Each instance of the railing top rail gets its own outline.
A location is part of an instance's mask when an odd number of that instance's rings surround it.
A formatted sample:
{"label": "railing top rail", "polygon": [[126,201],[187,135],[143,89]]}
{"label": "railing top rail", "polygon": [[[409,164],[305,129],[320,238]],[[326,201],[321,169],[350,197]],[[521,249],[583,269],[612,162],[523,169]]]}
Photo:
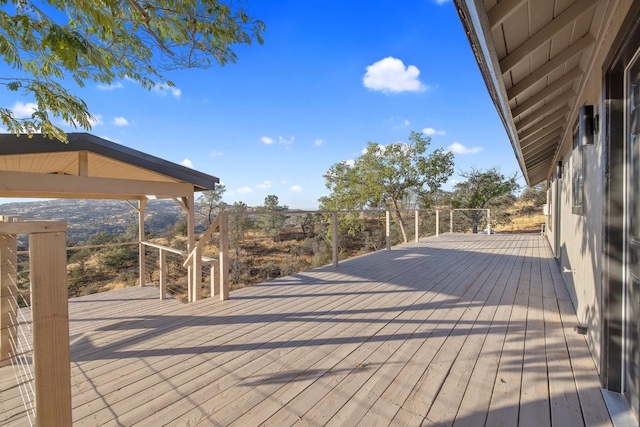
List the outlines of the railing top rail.
{"label": "railing top rail", "polygon": [[141,243],[146,246],[152,247],[163,250],[173,253],[185,256],[187,255],[187,251],[177,249],[162,245],[147,241],[142,241]]}

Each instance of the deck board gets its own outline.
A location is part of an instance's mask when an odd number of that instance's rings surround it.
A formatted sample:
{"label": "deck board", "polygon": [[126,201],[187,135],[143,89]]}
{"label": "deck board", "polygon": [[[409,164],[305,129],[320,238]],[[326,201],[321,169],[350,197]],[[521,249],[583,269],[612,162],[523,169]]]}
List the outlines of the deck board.
{"label": "deck board", "polygon": [[[74,426],[216,426],[342,426],[437,425],[441,426],[612,425],[599,390],[598,374],[583,337],[572,332],[577,320],[561,275],[545,240],[537,235],[443,235],[341,262],[338,268],[327,266],[231,292],[229,301],[207,299],[187,305],[171,299],[160,301],[156,287],[129,288],[70,300],[73,412]],[[5,368],[0,368],[0,424],[22,426],[20,397],[15,391]]]}

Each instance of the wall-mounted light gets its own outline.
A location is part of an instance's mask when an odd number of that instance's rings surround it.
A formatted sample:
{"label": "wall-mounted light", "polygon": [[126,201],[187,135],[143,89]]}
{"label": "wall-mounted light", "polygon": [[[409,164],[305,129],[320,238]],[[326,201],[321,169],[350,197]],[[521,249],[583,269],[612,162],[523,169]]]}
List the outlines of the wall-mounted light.
{"label": "wall-mounted light", "polygon": [[588,105],[580,107],[579,112],[579,138],[580,146],[586,146],[594,144],[594,128],[594,109],[592,105]]}
{"label": "wall-mounted light", "polygon": [[562,179],[564,169],[563,164],[564,163],[560,160],[556,162],[555,174],[555,178],[558,179]]}

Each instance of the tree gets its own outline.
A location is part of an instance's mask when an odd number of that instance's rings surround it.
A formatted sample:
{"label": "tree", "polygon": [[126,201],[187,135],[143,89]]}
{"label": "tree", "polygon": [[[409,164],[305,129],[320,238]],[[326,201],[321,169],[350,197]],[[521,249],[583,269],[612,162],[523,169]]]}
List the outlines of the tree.
{"label": "tree", "polygon": [[[283,227],[286,220],[286,216],[282,214],[267,214],[263,215],[260,215],[259,220],[262,229],[276,241],[279,230]],[[288,206],[279,204],[279,198],[275,195],[269,195],[265,197],[264,204],[260,210],[268,212],[284,212],[288,210]]]}
{"label": "tree", "polygon": [[209,225],[213,222],[215,215],[222,207],[222,197],[227,188],[223,185],[218,185],[212,190],[208,190],[201,193],[200,197],[198,197],[197,201],[200,207],[199,214],[206,219]]}
{"label": "tree", "polygon": [[327,188],[331,191],[330,195],[319,199],[324,209],[344,209],[383,208],[394,211],[400,225],[404,241],[407,242],[407,236],[401,212],[403,202],[410,195],[421,198],[439,189],[453,173],[453,154],[441,148],[435,150],[427,156],[424,155],[430,143],[430,138],[418,132],[410,132],[408,143],[400,142],[383,146],[370,141],[364,153],[356,159],[352,165],[345,162],[334,164],[324,176]]}
{"label": "tree", "polygon": [[[495,167],[485,170],[472,167],[470,171],[459,173],[466,180],[455,184],[451,201],[453,208],[468,209],[492,209],[492,217],[497,218],[498,211],[503,209],[512,205],[515,200],[514,194],[519,188],[517,181],[517,173],[507,177],[500,173],[499,167]],[[479,221],[479,211],[474,211],[470,216],[473,222],[474,230],[477,230]]]}
{"label": "tree", "polygon": [[207,68],[213,63],[224,65],[237,59],[232,47],[238,44],[250,44],[255,39],[261,44],[265,26],[262,21],[253,19],[245,9],[230,1],[226,3],[222,0],[156,0],[152,2],[137,0],[52,0],[43,3],[30,0],[0,0],[0,57],[15,70],[15,75],[0,77],[0,84],[7,90],[36,98],[37,108],[30,117],[15,117],[10,109],[0,106],[1,122],[13,133],[40,133],[66,142],[66,134],[52,123],[51,116],[60,117],[74,127],[91,128],[92,117],[86,103],[62,85],[66,81],[72,80],[80,87],[91,81],[110,85],[117,79],[132,79],[148,89],[158,86],[173,86],[172,82],[165,80],[164,74],[170,70],[190,68]]}

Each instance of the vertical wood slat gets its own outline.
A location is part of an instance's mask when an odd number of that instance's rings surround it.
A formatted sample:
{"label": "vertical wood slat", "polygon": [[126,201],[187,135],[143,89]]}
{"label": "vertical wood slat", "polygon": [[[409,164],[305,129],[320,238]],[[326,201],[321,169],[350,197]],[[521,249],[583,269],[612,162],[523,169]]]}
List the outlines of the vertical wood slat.
{"label": "vertical wood slat", "polygon": [[386,250],[391,250],[391,246],[390,227],[390,211],[387,210],[385,213],[386,215]]}
{"label": "vertical wood slat", "polygon": [[164,300],[166,297],[166,286],[167,272],[166,255],[166,251],[162,249],[159,249],[159,286],[160,300]]}
{"label": "vertical wood slat", "polygon": [[[189,196],[183,197],[183,201],[187,214],[187,232],[188,236],[187,243],[187,253],[191,253],[193,251],[195,244],[195,217],[194,196],[192,192]],[[187,266],[188,278],[187,286],[188,290],[188,301],[191,302],[195,301],[196,297],[195,295],[196,291],[196,279],[198,275],[194,271],[192,263]]]}
{"label": "vertical wood slat", "polygon": [[193,300],[196,301],[201,299],[202,289],[202,267],[201,250],[196,247],[195,250],[195,255],[192,262],[193,266]]}
{"label": "vertical wood slat", "polygon": [[453,233],[453,210],[451,210],[450,213],[450,233]]}
{"label": "vertical wood slat", "polygon": [[139,200],[138,208],[138,214],[139,234],[138,238],[139,258],[139,284],[141,287],[145,285],[145,245],[141,242],[145,241],[145,211],[147,200],[146,198]]}
{"label": "vertical wood slat", "polygon": [[334,267],[338,267],[338,232],[339,234],[338,227],[338,212],[332,212],[332,259]]}
{"label": "vertical wood slat", "polygon": [[29,252],[30,262],[33,345],[33,361],[35,380],[36,423],[39,427],[58,426],[72,426],[69,338],[68,300],[66,282],[67,275],[66,266],[66,232],[54,232],[52,233],[34,233],[29,235]]}
{"label": "vertical wood slat", "polygon": [[218,294],[215,286],[215,264],[212,262],[210,265],[210,297],[213,297]]}
{"label": "vertical wood slat", "polygon": [[220,239],[219,262],[220,270],[220,300],[227,300],[229,297],[229,257],[228,253],[229,245],[229,241],[228,212],[220,212],[220,223],[219,227]]}
{"label": "vertical wood slat", "polygon": [[417,210],[415,210],[415,221],[414,219],[415,231],[414,233],[415,237],[415,242],[418,243],[419,241],[419,211]]}
{"label": "vertical wood slat", "polygon": [[11,307],[10,297],[11,293],[10,289],[17,280],[17,271],[16,273],[17,258],[16,254],[17,246],[16,236],[4,234],[0,236],[0,366],[6,366],[10,364]]}
{"label": "vertical wood slat", "polygon": [[436,223],[435,230],[435,234],[437,238],[439,235],[439,210],[436,210],[436,214],[435,219]]}
{"label": "vertical wood slat", "polygon": [[491,222],[490,209],[487,209],[487,235],[490,235],[491,233]]}

